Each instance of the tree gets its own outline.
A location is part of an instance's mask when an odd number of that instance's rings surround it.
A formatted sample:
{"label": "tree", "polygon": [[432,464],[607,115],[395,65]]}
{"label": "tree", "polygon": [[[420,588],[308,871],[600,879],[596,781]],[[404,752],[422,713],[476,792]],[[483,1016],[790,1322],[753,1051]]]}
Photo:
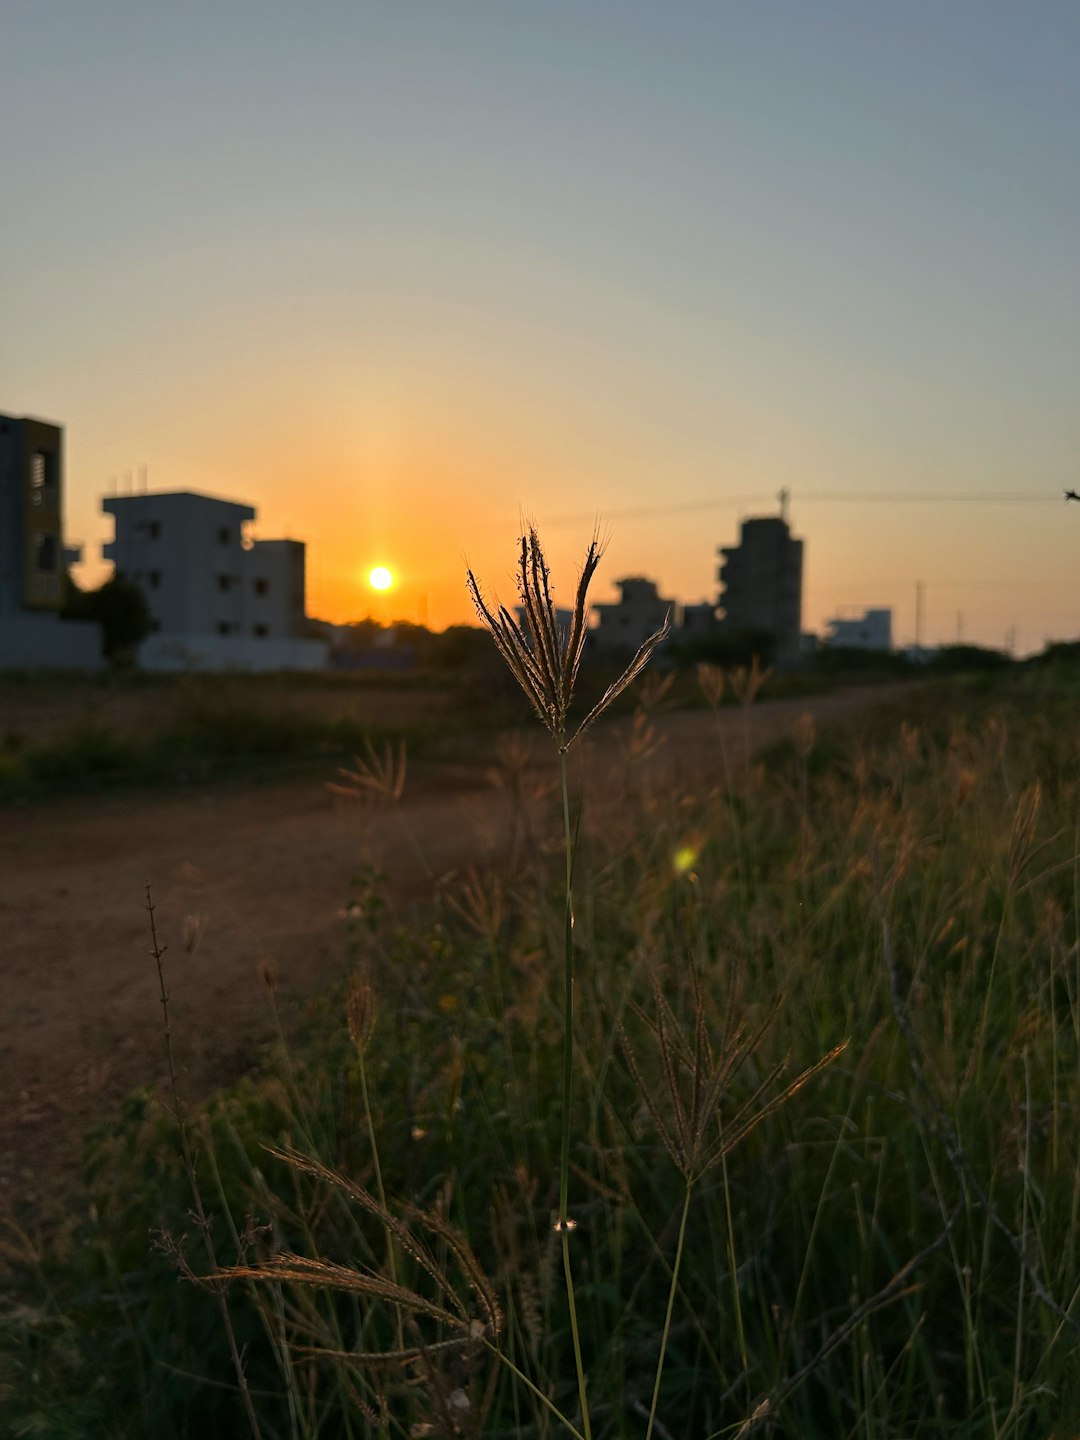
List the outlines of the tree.
{"label": "tree", "polygon": [[149,608],[142,590],[131,581],[114,577],[95,590],[81,591],[70,578],[64,611],[69,618],[95,621],[102,627],[103,654],[115,664],[131,663],[138,644],[151,632],[151,618]]}

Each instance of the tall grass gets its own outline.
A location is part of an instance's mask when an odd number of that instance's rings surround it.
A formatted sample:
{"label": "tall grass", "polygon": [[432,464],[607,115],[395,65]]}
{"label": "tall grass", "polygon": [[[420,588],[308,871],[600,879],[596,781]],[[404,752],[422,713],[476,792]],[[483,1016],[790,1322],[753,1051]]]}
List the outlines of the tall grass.
{"label": "tall grass", "polygon": [[[1060,672],[926,690],[848,731],[800,734],[743,768],[709,762],[683,786],[659,725],[644,714],[624,742],[650,757],[634,786],[591,784],[573,842],[574,1084],[565,1088],[566,846],[561,797],[515,788],[531,859],[445,882],[425,923],[394,914],[377,876],[365,876],[348,910],[352,979],[323,1003],[290,1051],[279,1042],[260,1073],[190,1115],[193,1148],[221,1273],[196,1287],[147,1247],[148,1231],[185,1232],[185,1182],[170,1116],[141,1096],[90,1147],[92,1211],[53,1262],[24,1235],[3,1252],[29,1299],[0,1311],[0,1411],[11,1435],[241,1435],[244,1412],[211,1288],[224,1286],[258,1422],[264,1437],[584,1434],[558,1218],[573,1220],[573,1281],[590,1425],[597,1436],[962,1437],[966,1440],[1066,1440],[1080,1425],[1077,1341],[1080,1212],[1080,764],[1074,715],[1080,684]],[[597,730],[578,766],[588,773],[619,739]],[[795,1083],[846,1040],[848,1048],[808,1085]],[[564,1114],[571,1205],[561,1208]]]}

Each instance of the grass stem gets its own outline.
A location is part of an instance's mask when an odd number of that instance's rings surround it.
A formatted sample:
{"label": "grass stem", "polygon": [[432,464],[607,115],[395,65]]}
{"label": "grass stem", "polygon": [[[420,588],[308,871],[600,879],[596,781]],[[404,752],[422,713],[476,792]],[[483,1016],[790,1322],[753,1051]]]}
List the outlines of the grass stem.
{"label": "grass stem", "polygon": [[[158,973],[171,1093],[181,1144],[184,1167],[190,1183],[196,1224],[203,1238],[204,1247],[212,1276],[217,1275],[219,1268],[209,1220],[204,1208],[184,1110],[179,1092],[169,1013],[169,997],[164,976],[164,947],[160,946],[156,933],[155,909],[149,883],[146,887],[146,908],[148,913],[152,947],[151,951]],[[261,1434],[228,1306],[225,1290],[217,1285],[215,1290],[237,1382],[249,1427],[256,1440],[261,1440]]]}
{"label": "grass stem", "polygon": [[645,1439],[650,1440],[653,1433],[674,1304],[677,1291],[690,1204],[693,1191],[693,1181],[688,1179],[686,1185],[666,1310]]}
{"label": "grass stem", "polygon": [[568,1211],[569,1165],[574,1033],[574,974],[573,845],[571,831],[567,765],[565,746],[560,742],[559,751],[566,860],[564,952],[564,1002],[559,1204],[559,1229],[580,1407],[585,1440],[591,1440],[586,1381],[581,1349],[569,1244],[570,1226]]}

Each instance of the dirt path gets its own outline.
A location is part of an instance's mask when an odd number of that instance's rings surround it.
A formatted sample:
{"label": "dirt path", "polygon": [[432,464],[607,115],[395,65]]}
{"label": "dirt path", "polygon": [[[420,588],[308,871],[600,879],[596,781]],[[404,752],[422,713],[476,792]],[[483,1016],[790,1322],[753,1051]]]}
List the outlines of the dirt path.
{"label": "dirt path", "polygon": [[[371,863],[387,875],[390,902],[404,912],[429,900],[435,880],[452,870],[484,862],[505,837],[510,809],[483,756],[466,765],[430,765],[411,772],[404,797],[392,812],[344,806],[317,779],[172,796],[140,795],[0,810],[0,1212],[48,1206],[77,1174],[82,1136],[90,1122],[108,1118],[126,1091],[164,1076],[161,1013],[145,908],[145,885],[152,884],[159,938],[167,946],[172,1015],[187,1089],[197,1090],[240,1074],[272,1025],[259,967],[269,961],[279,976],[278,1004],[289,1018],[311,994],[340,975],[344,957],[342,915],[357,868]],[[821,724],[886,698],[887,691],[877,689],[756,706],[752,742],[763,745],[789,732],[807,710]],[[656,722],[669,741],[665,762],[700,782],[718,763],[716,722],[709,712],[678,712]],[[611,767],[619,751],[606,736],[581,758],[585,783]],[[743,753],[741,714],[723,710],[720,717],[730,758]],[[543,734],[529,737],[530,754],[550,765]],[[185,929],[198,931],[198,944],[185,950]]]}

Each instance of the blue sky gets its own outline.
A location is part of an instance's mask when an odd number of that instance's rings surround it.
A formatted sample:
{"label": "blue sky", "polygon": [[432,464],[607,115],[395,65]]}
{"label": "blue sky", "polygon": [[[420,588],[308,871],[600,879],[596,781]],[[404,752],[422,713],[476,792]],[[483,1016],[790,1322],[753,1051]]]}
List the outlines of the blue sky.
{"label": "blue sky", "polygon": [[[261,534],[291,533],[309,541],[309,608],[339,620],[371,608],[361,577],[377,561],[399,572],[399,613],[441,624],[468,617],[461,562],[504,586],[521,513],[537,519],[567,589],[596,514],[612,533],[598,598],[617,576],[643,572],[686,601],[713,593],[716,546],[734,541],[740,516],[770,511],[782,485],[807,548],[806,623],[816,627],[841,606],[894,604],[900,639],[913,630],[915,580],[925,580],[929,635],[999,644],[1015,626],[1022,650],[1079,631],[1074,557],[1080,506],[1063,508],[1061,489],[1080,480],[1080,98],[1080,7],[1070,4],[328,4],[150,5],[32,1],[5,10],[5,83],[1,90],[0,409],[54,418],[67,426],[69,531],[94,554],[109,532],[99,497],[146,466],[151,488],[204,490],[256,504]],[[1007,492],[1009,504],[903,502],[896,496]],[[838,491],[890,500],[827,500]]]}

